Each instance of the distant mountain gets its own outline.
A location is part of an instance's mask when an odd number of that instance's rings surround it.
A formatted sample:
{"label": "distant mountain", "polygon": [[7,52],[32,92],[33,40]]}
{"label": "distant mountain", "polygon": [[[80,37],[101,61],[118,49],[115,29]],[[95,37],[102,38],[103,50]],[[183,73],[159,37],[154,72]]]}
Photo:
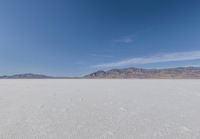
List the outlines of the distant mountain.
{"label": "distant mountain", "polygon": [[18,74],[7,76],[9,75],[1,76],[0,75],[0,79],[116,79],[133,79],[131,78],[140,79],[200,79],[200,67],[180,67],[176,68],[158,69],[150,69],[136,68],[132,67],[134,68],[115,69],[110,70],[106,71],[98,71],[82,77],[55,77],[39,74],[25,73],[27,74]]}
{"label": "distant mountain", "polygon": [[86,78],[92,79],[105,78],[120,78],[124,79],[128,78],[145,79],[149,79],[153,78],[158,79],[200,79],[200,67],[180,67],[176,68],[160,69],[151,69],[133,68],[118,69],[114,69],[107,71],[98,71],[85,76],[83,77]]}
{"label": "distant mountain", "polygon": [[38,74],[34,74],[28,73],[26,74],[18,74],[9,76],[5,75],[7,76],[0,76],[0,79],[44,79],[53,78],[53,77],[45,75]]}

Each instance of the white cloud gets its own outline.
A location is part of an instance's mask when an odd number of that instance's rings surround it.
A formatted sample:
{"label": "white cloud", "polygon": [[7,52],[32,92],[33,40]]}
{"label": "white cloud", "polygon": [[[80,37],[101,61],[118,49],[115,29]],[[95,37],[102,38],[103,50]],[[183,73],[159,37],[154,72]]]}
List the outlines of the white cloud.
{"label": "white cloud", "polygon": [[105,63],[91,66],[94,68],[105,68],[120,67],[132,65],[147,64],[157,63],[168,62],[179,61],[196,60],[200,59],[200,51],[192,51],[188,52],[181,52],[171,53],[155,55],[147,57],[139,57],[127,59],[110,63]]}
{"label": "white cloud", "polygon": [[121,38],[113,41],[116,41],[114,42],[123,43],[131,43],[135,40],[135,36],[126,36]]}
{"label": "white cloud", "polygon": [[90,54],[91,56],[96,57],[100,57],[109,58],[113,58],[113,56],[111,55],[98,54]]}

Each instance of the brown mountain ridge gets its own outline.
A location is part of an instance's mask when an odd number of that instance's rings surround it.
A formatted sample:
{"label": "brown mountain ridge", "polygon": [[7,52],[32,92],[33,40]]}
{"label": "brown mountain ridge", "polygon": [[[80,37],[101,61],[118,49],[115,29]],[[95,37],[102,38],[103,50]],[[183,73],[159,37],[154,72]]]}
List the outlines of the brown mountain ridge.
{"label": "brown mountain ridge", "polygon": [[200,67],[178,67],[176,68],[158,69],[152,69],[134,68],[115,69],[114,69],[106,71],[98,71],[85,76],[84,77],[84,78],[95,79],[100,79],[102,78],[111,79],[115,78],[124,79],[134,78],[139,79],[171,79],[200,79]]}

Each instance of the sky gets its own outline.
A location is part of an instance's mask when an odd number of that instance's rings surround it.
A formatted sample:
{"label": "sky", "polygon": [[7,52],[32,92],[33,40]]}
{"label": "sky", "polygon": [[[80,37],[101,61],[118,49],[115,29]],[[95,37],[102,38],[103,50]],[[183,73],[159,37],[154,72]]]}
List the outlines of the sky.
{"label": "sky", "polygon": [[144,68],[162,68],[186,66],[200,66],[200,1],[196,0],[102,0],[11,0],[0,0],[0,75],[8,75],[20,73],[37,73],[55,76],[79,76],[99,70],[107,70],[115,68],[137,67]]}

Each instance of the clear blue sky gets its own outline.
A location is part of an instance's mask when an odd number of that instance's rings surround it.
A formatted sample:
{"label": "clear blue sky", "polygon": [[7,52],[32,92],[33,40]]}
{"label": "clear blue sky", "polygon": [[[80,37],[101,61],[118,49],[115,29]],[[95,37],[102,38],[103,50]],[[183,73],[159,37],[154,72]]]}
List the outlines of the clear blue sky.
{"label": "clear blue sky", "polygon": [[0,75],[20,73],[38,73],[62,76],[77,76],[101,69],[104,70],[115,68],[132,67],[157,68],[196,65],[200,65],[200,1],[196,0],[117,0],[0,0]]}

